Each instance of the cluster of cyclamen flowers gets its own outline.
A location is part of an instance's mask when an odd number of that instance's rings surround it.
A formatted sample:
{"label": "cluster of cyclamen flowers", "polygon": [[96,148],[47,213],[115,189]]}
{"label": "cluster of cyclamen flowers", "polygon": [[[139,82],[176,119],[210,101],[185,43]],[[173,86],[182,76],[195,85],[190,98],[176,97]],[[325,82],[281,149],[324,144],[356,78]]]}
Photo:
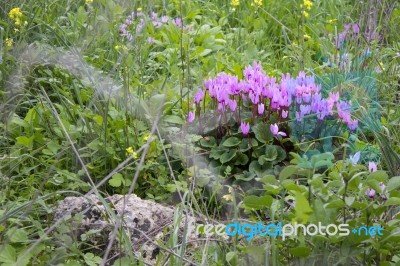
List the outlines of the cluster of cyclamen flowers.
{"label": "cluster of cyclamen flowers", "polygon": [[[132,12],[126,19],[124,23],[120,25],[119,30],[122,37],[127,39],[128,41],[132,41],[133,37],[132,32],[139,33],[144,29],[146,23],[145,14],[140,11]],[[152,12],[150,17],[152,25],[156,28],[158,28],[164,25],[169,23],[170,21],[179,28],[182,27],[182,20],[180,17],[173,19],[168,16],[163,16],[159,17],[157,13]],[[149,42],[154,39],[149,38]],[[136,28],[134,28],[135,26],[136,24]]]}
{"label": "cluster of cyclamen flowers", "polygon": [[[358,152],[353,155],[350,155],[349,158],[350,162],[354,165],[356,165],[360,159],[362,153]],[[387,197],[385,193],[386,187],[382,181],[381,183],[380,181],[379,186],[381,190],[381,197],[383,200],[387,200]],[[371,199],[374,199],[376,194],[376,192],[374,189],[370,188],[369,187],[366,191],[366,195]],[[374,162],[369,162],[368,166],[369,172],[376,172],[377,170],[377,164]]]}
{"label": "cluster of cyclamen flowers", "polygon": [[337,49],[341,48],[342,45],[345,40],[346,40],[347,36],[350,36],[352,38],[354,38],[359,34],[360,30],[359,25],[355,23],[353,24],[345,24],[344,26],[344,30],[338,34],[337,40],[336,41],[336,45]]}
{"label": "cluster of cyclamen flowers", "polygon": [[[224,73],[220,73],[216,78],[204,81],[205,91],[199,90],[194,97],[194,103],[199,106],[199,104],[204,98],[207,92],[212,99],[216,102],[220,113],[227,111],[236,112],[241,100],[246,101],[250,101],[253,105],[253,114],[263,117],[266,113],[275,112],[283,119],[287,118],[290,110],[295,111],[295,117],[298,122],[302,122],[307,115],[315,114],[317,118],[321,121],[328,117],[333,116],[335,109],[339,120],[347,124],[350,130],[356,130],[359,121],[351,118],[351,101],[348,102],[339,100],[339,93],[330,93],[328,98],[324,99],[320,91],[321,86],[316,84],[313,76],[306,76],[304,72],[300,72],[297,78],[293,78],[288,74],[283,76],[279,84],[274,77],[270,77],[264,73],[260,63],[254,62],[252,66],[247,66],[244,71],[244,79],[240,80],[235,76]],[[275,135],[283,135],[278,130],[277,125],[271,125],[271,132]],[[241,123],[242,132],[246,135],[249,130],[247,124]],[[188,122],[193,122],[196,113],[189,112],[188,117]]]}

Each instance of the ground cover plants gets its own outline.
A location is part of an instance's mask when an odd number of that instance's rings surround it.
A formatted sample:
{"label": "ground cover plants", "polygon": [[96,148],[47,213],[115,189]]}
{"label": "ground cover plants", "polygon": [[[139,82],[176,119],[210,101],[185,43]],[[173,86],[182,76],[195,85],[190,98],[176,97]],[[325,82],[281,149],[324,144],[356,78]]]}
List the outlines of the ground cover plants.
{"label": "ground cover plants", "polygon": [[[48,1],[15,0],[0,2],[0,265],[396,265],[400,263],[399,205],[400,201],[400,93],[400,39],[400,5],[395,1],[308,1],[244,0],[192,1],[62,0]],[[151,264],[144,258],[140,246],[133,246],[106,198],[110,195],[134,193],[141,198],[175,207],[175,221],[165,230],[168,238],[154,243],[160,248]],[[293,225],[348,225],[349,234],[299,234],[287,237],[260,235],[249,229],[242,234],[221,238],[207,235],[207,229],[200,230],[195,244],[184,242],[186,232],[178,231],[179,221],[188,214],[198,217],[204,224],[255,223]],[[56,220],[54,210],[66,196],[87,196],[96,194],[116,228],[113,234],[96,243],[89,241],[96,231],[91,229],[78,237],[71,236],[72,224],[80,219],[79,215]],[[374,230],[362,231],[363,226]],[[113,247],[111,257],[108,246]]]}

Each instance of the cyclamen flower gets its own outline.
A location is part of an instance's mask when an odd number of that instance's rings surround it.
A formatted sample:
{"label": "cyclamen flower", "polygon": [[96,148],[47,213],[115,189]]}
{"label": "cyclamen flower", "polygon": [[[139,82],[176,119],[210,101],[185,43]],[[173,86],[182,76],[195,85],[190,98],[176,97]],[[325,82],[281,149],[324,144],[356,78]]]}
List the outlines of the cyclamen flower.
{"label": "cyclamen flower", "polygon": [[281,115],[283,119],[287,118],[288,116],[288,111],[282,110],[282,111]]}
{"label": "cyclamen flower", "polygon": [[228,101],[228,104],[232,113],[233,112],[236,110],[237,104],[236,100],[231,99],[231,100]]}
{"label": "cyclamen flower", "polygon": [[368,166],[369,172],[373,172],[377,171],[377,164],[374,162],[369,162]]}
{"label": "cyclamen flower", "polygon": [[250,129],[250,125],[248,123],[242,122],[240,126],[240,128],[242,132],[243,135],[246,136],[248,135]]}
{"label": "cyclamen flower", "polygon": [[386,187],[382,182],[379,184],[381,191],[382,195],[381,196],[383,200],[387,200],[387,197],[385,193],[384,193],[386,189]]}
{"label": "cyclamen flower", "polygon": [[195,118],[195,114],[193,112],[189,112],[188,114],[188,118],[187,119],[189,123],[192,123],[193,122]]}
{"label": "cyclamen flower", "polygon": [[182,27],[182,19],[178,17],[179,18],[177,18],[173,20],[174,24],[178,27]]}
{"label": "cyclamen flower", "polygon": [[270,127],[271,133],[275,136],[281,135],[282,136],[287,136],[287,134],[281,131],[280,132],[277,124],[271,124]]}
{"label": "cyclamen flower", "polygon": [[353,165],[357,164],[360,159],[361,154],[362,153],[358,152],[356,153],[352,156],[351,154],[349,157],[349,158]]}
{"label": "cyclamen flower", "polygon": [[260,103],[259,105],[258,103],[258,114],[261,115],[264,113],[264,104]]}
{"label": "cyclamen flower", "polygon": [[368,188],[366,192],[366,194],[369,198],[374,199],[376,193],[374,189]]}
{"label": "cyclamen flower", "polygon": [[194,101],[196,105],[197,104],[203,99],[205,95],[204,91],[200,89],[199,92],[198,90],[194,97]]}

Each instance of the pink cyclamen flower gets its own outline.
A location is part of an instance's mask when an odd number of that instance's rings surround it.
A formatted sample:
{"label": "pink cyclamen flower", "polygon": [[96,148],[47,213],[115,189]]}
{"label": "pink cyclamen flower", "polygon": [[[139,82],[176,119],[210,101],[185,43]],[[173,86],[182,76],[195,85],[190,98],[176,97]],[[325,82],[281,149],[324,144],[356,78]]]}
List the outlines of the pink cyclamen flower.
{"label": "pink cyclamen flower", "polygon": [[281,135],[282,136],[287,136],[286,133],[285,133],[281,131],[280,132],[277,124],[271,124],[270,127],[271,133],[275,136]]}
{"label": "pink cyclamen flower", "polygon": [[205,95],[204,91],[200,89],[201,90],[197,91],[194,97],[194,101],[196,105],[197,104],[203,99]]}
{"label": "pink cyclamen flower", "polygon": [[366,194],[369,198],[374,199],[375,195],[375,190],[370,188],[368,188],[366,192]]}
{"label": "pink cyclamen flower", "polygon": [[193,112],[189,112],[188,115],[187,121],[190,123],[192,123],[193,122],[195,118],[195,114]]}
{"label": "pink cyclamen flower", "polygon": [[149,44],[153,44],[155,41],[156,40],[152,37],[148,37],[147,41]]}
{"label": "pink cyclamen flower", "polygon": [[240,126],[240,130],[241,129],[243,135],[246,136],[248,135],[250,128],[250,127],[249,123],[242,122]]}
{"label": "pink cyclamen flower", "polygon": [[283,119],[287,118],[288,116],[288,111],[282,110],[282,114],[281,115]]}
{"label": "pink cyclamen flower", "polygon": [[381,196],[383,200],[387,200],[387,197],[385,193],[384,193],[386,189],[386,185],[385,187],[384,183],[381,182],[379,185],[381,190],[381,194],[382,192]]}
{"label": "pink cyclamen flower", "polygon": [[260,103],[258,105],[258,114],[261,115],[264,113],[264,104]]}
{"label": "pink cyclamen flower", "polygon": [[368,167],[368,168],[370,172],[374,172],[377,171],[377,164],[374,162],[369,162]]}

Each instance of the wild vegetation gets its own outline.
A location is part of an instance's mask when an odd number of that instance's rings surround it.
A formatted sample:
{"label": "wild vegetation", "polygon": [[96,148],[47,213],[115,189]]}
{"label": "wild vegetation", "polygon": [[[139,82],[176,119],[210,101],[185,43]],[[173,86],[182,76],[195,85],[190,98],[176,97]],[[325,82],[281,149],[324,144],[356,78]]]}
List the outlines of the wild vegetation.
{"label": "wild vegetation", "polygon": [[400,107],[400,4],[396,1],[312,0],[292,1],[263,0],[171,1],[83,0],[15,0],[0,2],[0,265],[144,265],[143,259],[122,233],[114,237],[120,248],[120,256],[109,258],[104,246],[92,246],[86,241],[94,231],[74,240],[69,233],[70,216],[56,222],[53,210],[64,197],[96,194],[107,208],[113,207],[103,199],[109,195],[133,193],[144,199],[175,206],[177,218],[189,213],[203,218],[205,223],[237,221],[292,224],[348,224],[350,229],[362,226],[381,226],[383,235],[299,235],[287,238],[254,236],[250,241],[241,235],[224,240],[199,238],[195,246],[187,245],[173,229],[168,240],[158,244],[161,248],[156,265],[277,265],[398,265],[400,261]]}

